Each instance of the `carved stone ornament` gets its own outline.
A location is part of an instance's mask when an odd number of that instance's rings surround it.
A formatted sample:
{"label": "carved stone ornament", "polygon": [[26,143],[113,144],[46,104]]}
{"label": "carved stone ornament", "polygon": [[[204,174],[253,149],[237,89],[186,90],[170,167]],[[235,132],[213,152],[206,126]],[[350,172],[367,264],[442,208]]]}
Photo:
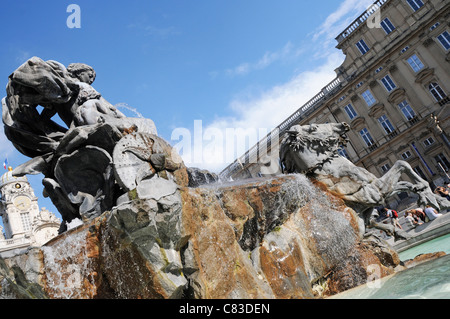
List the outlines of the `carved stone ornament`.
{"label": "carved stone ornament", "polygon": [[426,68],[417,73],[415,81],[416,83],[420,83],[429,82],[434,75],[434,68]]}

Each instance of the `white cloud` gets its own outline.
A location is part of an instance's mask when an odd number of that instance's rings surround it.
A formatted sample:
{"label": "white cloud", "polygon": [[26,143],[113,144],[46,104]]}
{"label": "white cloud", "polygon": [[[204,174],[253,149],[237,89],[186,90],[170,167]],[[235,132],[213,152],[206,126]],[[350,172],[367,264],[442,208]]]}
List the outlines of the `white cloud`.
{"label": "white cloud", "polygon": [[[187,166],[195,166],[210,170],[218,173],[239,156],[243,155],[246,150],[251,147],[320,91],[325,86],[336,77],[334,70],[341,63],[343,58],[341,53],[336,50],[329,55],[325,63],[313,69],[299,73],[284,83],[273,87],[267,91],[256,94],[248,93],[247,95],[234,98],[230,103],[229,107],[234,111],[235,116],[218,118],[210,123],[202,123],[202,132],[194,130],[188,138],[192,142],[189,146],[181,150],[181,154]],[[230,140],[230,137],[237,137],[236,140]],[[183,140],[176,136],[178,142]]]}
{"label": "white cloud", "polygon": [[245,75],[252,71],[261,70],[269,66],[275,62],[291,57],[299,55],[302,50],[294,47],[292,43],[288,42],[283,48],[274,52],[267,51],[260,59],[255,62],[244,62],[233,68],[228,69],[225,71],[227,75],[232,76]]}
{"label": "white cloud", "polygon": [[[197,143],[191,143],[188,151],[182,150],[182,156],[188,166],[196,166],[217,172],[224,168],[273,129],[318,93],[337,76],[334,71],[343,61],[344,57],[342,53],[335,48],[335,37],[372,4],[373,0],[343,0],[340,6],[326,18],[317,30],[310,35],[314,43],[310,51],[314,57],[323,59],[322,63],[312,69],[298,73],[290,79],[263,92],[243,94],[231,100],[229,104],[230,109],[234,112],[234,116],[218,118],[208,124],[203,123],[203,136],[197,136]],[[244,75],[255,70],[261,70],[277,61],[301,53],[290,41],[281,49],[274,52],[267,52],[257,61],[252,63],[248,62],[243,63],[234,68],[227,70],[227,75]],[[240,128],[240,139],[246,137],[252,141],[245,149],[239,148],[227,149],[227,138],[226,131]],[[215,133],[216,141],[210,136],[204,132]],[[211,137],[210,142],[206,141],[206,137]],[[253,140],[256,133],[257,139]]]}
{"label": "white cloud", "polygon": [[320,39],[325,47],[335,44],[335,39],[338,35],[338,33],[342,31],[360,15],[373,4],[373,0],[344,0],[336,10],[330,14],[313,34],[313,40],[316,41]]}

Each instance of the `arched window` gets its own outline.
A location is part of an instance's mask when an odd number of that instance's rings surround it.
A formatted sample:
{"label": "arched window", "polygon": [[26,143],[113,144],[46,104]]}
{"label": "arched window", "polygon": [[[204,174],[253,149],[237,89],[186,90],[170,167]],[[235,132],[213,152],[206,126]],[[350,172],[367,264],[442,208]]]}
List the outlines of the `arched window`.
{"label": "arched window", "polygon": [[446,95],[442,89],[437,83],[433,82],[434,83],[430,83],[429,87],[428,87],[431,93],[436,100],[437,101],[439,102],[440,101],[446,97]]}

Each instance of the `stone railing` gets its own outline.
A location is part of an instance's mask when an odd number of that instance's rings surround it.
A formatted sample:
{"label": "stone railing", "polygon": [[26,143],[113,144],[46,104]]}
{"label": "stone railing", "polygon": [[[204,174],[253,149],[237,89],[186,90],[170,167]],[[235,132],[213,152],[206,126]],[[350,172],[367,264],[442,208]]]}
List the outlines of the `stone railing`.
{"label": "stone railing", "polygon": [[377,0],[365,11],[357,18],[342,32],[336,37],[337,42],[340,43],[343,41],[361,25],[365,22],[366,22],[368,18],[380,8],[387,2],[390,0]]}
{"label": "stone railing", "polygon": [[31,240],[29,238],[23,237],[19,237],[21,238],[4,239],[0,240],[0,252],[6,251],[7,250],[11,250],[17,248],[23,247],[31,244]]}
{"label": "stone railing", "polygon": [[278,144],[283,135],[289,128],[298,123],[322,105],[325,100],[336,93],[341,88],[342,84],[340,78],[336,78],[328,84],[317,94],[302,106],[255,145],[251,148],[243,155],[237,159],[223,170],[219,175],[221,179],[227,179],[233,175],[236,172],[243,169],[246,164],[257,163],[261,158],[269,153],[273,144],[273,141]]}

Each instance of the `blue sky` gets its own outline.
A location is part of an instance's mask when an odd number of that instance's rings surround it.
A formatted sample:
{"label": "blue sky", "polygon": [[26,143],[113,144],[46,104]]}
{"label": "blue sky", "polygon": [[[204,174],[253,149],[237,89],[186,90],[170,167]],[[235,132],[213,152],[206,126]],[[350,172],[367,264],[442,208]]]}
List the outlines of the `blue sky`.
{"label": "blue sky", "polygon": [[[9,75],[30,57],[37,56],[45,60],[56,60],[66,65],[77,61],[92,65],[98,74],[93,86],[112,104],[125,103],[142,115],[154,121],[160,135],[174,146],[181,141],[172,139],[172,133],[179,127],[193,132],[195,120],[202,121],[203,132],[210,128],[223,131],[227,128],[264,129],[268,132],[318,92],[335,77],[335,70],[345,58],[335,47],[335,38],[345,27],[371,4],[373,0],[285,0],[281,1],[257,0],[239,0],[91,1],[80,0],[62,1],[43,1],[2,1],[0,13],[2,48],[0,52],[0,84],[5,88]],[[227,159],[242,155],[237,149],[234,155],[209,160],[206,151],[199,163],[188,153],[182,154],[188,166],[202,167],[218,172],[227,165]],[[13,149],[0,129],[0,161],[7,157],[10,165],[17,166],[29,159]],[[81,7],[81,28],[67,28],[66,21],[71,13],[65,11],[71,2]],[[57,212],[50,201],[42,197],[41,175],[28,176],[41,205]],[[136,112],[120,108],[127,116],[136,116]]]}

